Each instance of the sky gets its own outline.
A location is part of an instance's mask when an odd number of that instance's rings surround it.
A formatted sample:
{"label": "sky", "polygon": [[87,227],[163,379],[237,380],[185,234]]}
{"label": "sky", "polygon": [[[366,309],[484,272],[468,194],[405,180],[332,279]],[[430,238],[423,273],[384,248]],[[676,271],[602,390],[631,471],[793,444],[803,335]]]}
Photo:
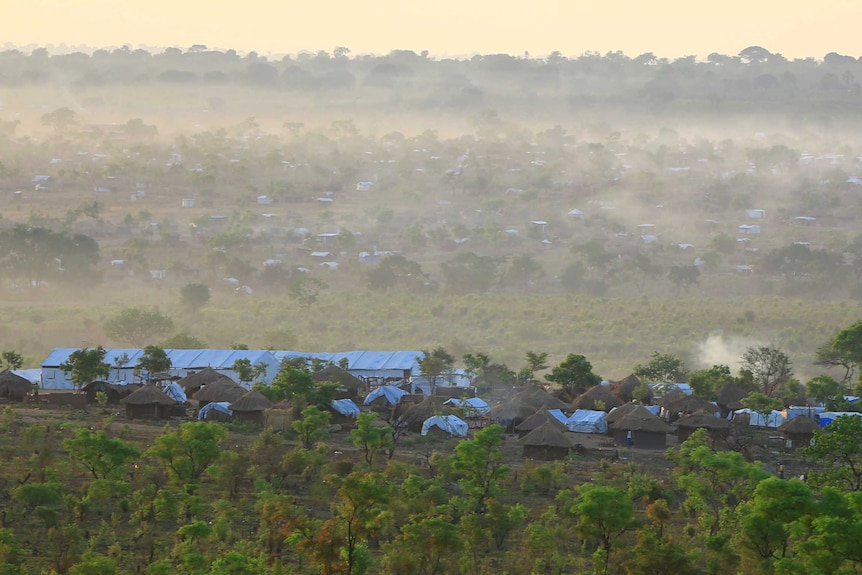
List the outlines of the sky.
{"label": "sky", "polygon": [[862,1],[858,0],[618,0],[111,0],[1,0],[0,42],[18,46],[56,46],[52,53],[67,51],[59,46],[100,48],[123,46],[155,48],[174,47],[185,49],[196,43],[218,50],[234,49],[242,53],[253,51],[270,56],[348,47],[352,55],[369,54],[382,55],[394,50],[428,51],[434,57],[467,57],[477,54],[504,53],[542,57],[556,50],[571,58],[587,51],[621,51],[632,57],[649,51],[666,59],[694,55],[701,59],[714,52],[733,56],[747,46],[758,45],[791,59],[808,57],[821,58],[830,51],[857,57],[862,54],[858,25],[862,18]]}

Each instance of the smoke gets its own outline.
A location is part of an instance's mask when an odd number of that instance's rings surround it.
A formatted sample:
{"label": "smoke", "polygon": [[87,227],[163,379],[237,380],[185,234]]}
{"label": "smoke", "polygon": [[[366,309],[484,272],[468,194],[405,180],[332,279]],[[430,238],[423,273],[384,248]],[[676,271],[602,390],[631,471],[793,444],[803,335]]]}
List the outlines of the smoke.
{"label": "smoke", "polygon": [[705,341],[697,344],[696,355],[696,362],[699,368],[708,368],[720,364],[729,366],[732,372],[736,372],[740,366],[743,353],[750,347],[761,345],[757,340],[751,338],[735,337],[724,338],[721,334],[715,333],[708,336]]}

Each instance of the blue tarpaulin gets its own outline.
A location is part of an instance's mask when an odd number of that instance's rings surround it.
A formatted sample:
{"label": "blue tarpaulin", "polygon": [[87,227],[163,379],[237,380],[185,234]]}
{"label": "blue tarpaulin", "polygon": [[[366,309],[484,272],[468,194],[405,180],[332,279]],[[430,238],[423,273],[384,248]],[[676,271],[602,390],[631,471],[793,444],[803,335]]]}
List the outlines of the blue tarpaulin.
{"label": "blue tarpaulin", "polygon": [[351,399],[341,399],[339,400],[332,400],[331,405],[332,409],[341,414],[341,415],[358,417],[360,410]]}
{"label": "blue tarpaulin", "polygon": [[364,400],[364,405],[368,405],[380,397],[384,397],[389,405],[394,405],[398,404],[403,396],[408,394],[407,392],[399,388],[390,386],[381,386],[369,393]]}
{"label": "blue tarpaulin", "polygon": [[231,402],[212,402],[207,404],[198,411],[198,420],[206,420],[211,411],[216,411],[224,413],[232,417],[232,412],[229,408]]}
{"label": "blue tarpaulin", "polygon": [[453,415],[446,416],[434,416],[426,420],[423,424],[421,435],[426,436],[432,427],[437,427],[448,433],[449,435],[463,437],[467,436],[469,427],[466,422]]}
{"label": "blue tarpaulin", "polygon": [[443,403],[457,407],[463,406],[467,415],[471,417],[483,415],[489,412],[490,408],[489,404],[480,398],[470,398],[463,400],[456,398],[452,398]]}
{"label": "blue tarpaulin", "polygon": [[165,394],[172,398],[178,403],[186,403],[187,397],[185,392],[180,385],[175,382],[172,382],[163,390]]}

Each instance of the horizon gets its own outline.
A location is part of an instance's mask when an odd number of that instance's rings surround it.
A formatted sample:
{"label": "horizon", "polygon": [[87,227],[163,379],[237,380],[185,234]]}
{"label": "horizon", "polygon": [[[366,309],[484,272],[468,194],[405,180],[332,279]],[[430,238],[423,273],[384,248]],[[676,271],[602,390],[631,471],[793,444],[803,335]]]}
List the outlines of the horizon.
{"label": "horizon", "polygon": [[704,7],[682,0],[665,0],[649,4],[628,0],[611,3],[592,0],[536,0],[528,5],[502,6],[489,0],[417,2],[408,5],[386,0],[370,0],[359,5],[341,0],[317,4],[304,0],[276,4],[268,0],[251,0],[240,7],[224,0],[188,0],[178,3],[165,0],[125,1],[120,5],[110,0],[32,0],[6,8],[4,38],[7,45],[49,47],[122,47],[187,47],[197,44],[221,51],[254,52],[269,56],[334,50],[339,45],[350,49],[353,55],[385,55],[394,50],[426,51],[435,58],[463,58],[489,54],[540,57],[556,51],[569,58],[589,52],[622,52],[631,58],[650,51],[660,58],[675,59],[693,55],[701,61],[711,53],[734,55],[753,44],[790,59],[821,58],[830,52],[859,56],[856,22],[862,19],[862,4],[851,0],[834,0],[812,12],[809,2],[765,0],[754,3],[738,0],[729,0],[721,5]]}

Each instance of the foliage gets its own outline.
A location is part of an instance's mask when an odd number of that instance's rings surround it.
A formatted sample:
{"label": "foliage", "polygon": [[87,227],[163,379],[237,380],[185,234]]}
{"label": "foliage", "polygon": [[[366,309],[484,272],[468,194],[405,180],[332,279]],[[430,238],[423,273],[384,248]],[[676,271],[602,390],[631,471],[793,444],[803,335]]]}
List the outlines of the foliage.
{"label": "foliage", "polygon": [[803,456],[810,461],[818,463],[819,469],[811,472],[811,481],[816,485],[830,486],[845,490],[856,491],[862,490],[862,417],[850,415],[838,416],[826,428],[816,429],[811,445],[803,449]]}
{"label": "foliage", "polygon": [[441,375],[450,371],[455,364],[455,358],[442,347],[439,346],[431,351],[422,350],[422,356],[417,358],[421,373],[429,379],[433,388],[437,383],[437,378]]}
{"label": "foliage", "polygon": [[118,314],[106,321],[104,327],[106,334],[114,340],[130,344],[136,347],[142,347],[155,336],[169,332],[173,327],[173,319],[154,310],[148,310],[140,308],[125,308]]}
{"label": "foliage", "polygon": [[157,438],[154,445],[147,451],[148,455],[161,462],[170,475],[183,483],[187,483],[197,481],[209,467],[217,462],[221,453],[220,443],[228,436],[226,430],[219,424],[201,421],[195,422],[184,422],[177,429],[172,431],[167,427],[162,435]]}
{"label": "foliage", "polygon": [[785,353],[773,346],[748,347],[742,357],[742,367],[751,371],[753,375],[755,385],[759,388],[764,395],[771,396],[778,394],[789,383],[793,376],[791,361]]}
{"label": "foliage", "polygon": [[127,465],[137,460],[141,454],[139,450],[122,439],[108,437],[105,431],[100,430],[95,432],[83,428],[76,430],[74,438],[64,440],[64,447],[69,453],[72,458],[80,462],[92,474],[94,479],[120,479],[127,470]]}
{"label": "foliage", "polygon": [[181,300],[183,305],[193,311],[196,311],[211,300],[210,288],[205,284],[195,283],[191,283],[184,286],[181,291]]}
{"label": "foliage", "polygon": [[381,450],[393,448],[393,428],[389,426],[385,426],[375,425],[378,419],[377,414],[365,412],[358,415],[355,426],[350,432],[351,437],[354,445],[363,449],[365,460],[369,465],[373,465],[374,454]]}
{"label": "foliage", "polygon": [[318,301],[320,292],[328,288],[328,285],[321,279],[300,274],[289,283],[288,290],[289,297],[297,302],[303,309],[308,310]]}
{"label": "foliage", "polygon": [[164,348],[154,345],[150,345],[145,347],[142,354],[139,358],[135,368],[138,370],[146,371],[148,381],[151,377],[153,373],[166,372],[172,367],[172,360],[168,356]]}
{"label": "foliage", "polygon": [[0,356],[0,368],[11,370],[17,370],[22,368],[24,361],[23,356],[12,350],[4,350]]}
{"label": "foliage", "polygon": [[503,439],[504,429],[500,426],[495,424],[485,428],[475,434],[473,439],[460,441],[456,446],[450,465],[460,478],[459,483],[467,496],[471,499],[471,506],[474,512],[481,513],[485,512],[487,499],[499,494],[501,480],[508,474],[509,467],[503,464],[499,446]]}
{"label": "foliage", "polygon": [[201,340],[193,336],[187,334],[183,332],[174,335],[163,341],[160,346],[165,349],[206,349],[207,345]]}
{"label": "foliage", "polygon": [[103,361],[107,352],[102,346],[93,348],[85,348],[79,349],[71,353],[65,362],[60,364],[59,368],[66,373],[69,374],[74,385],[79,388],[100,377],[107,378],[110,374],[111,365]]}
{"label": "foliage", "polygon": [[314,443],[327,437],[328,433],[327,427],[331,417],[330,413],[319,409],[314,405],[310,405],[303,410],[301,419],[292,422],[292,428],[299,434],[303,448],[307,450],[311,448]]}
{"label": "foliage", "polygon": [[680,383],[686,381],[688,374],[688,370],[682,360],[671,354],[654,352],[651,361],[645,365],[636,365],[633,372],[638,377],[651,382],[659,382]]}
{"label": "foliage", "polygon": [[550,374],[546,375],[546,379],[563,387],[572,389],[579,393],[601,383],[601,377],[593,373],[591,364],[584,355],[568,354],[565,359],[558,365],[552,368]]}

